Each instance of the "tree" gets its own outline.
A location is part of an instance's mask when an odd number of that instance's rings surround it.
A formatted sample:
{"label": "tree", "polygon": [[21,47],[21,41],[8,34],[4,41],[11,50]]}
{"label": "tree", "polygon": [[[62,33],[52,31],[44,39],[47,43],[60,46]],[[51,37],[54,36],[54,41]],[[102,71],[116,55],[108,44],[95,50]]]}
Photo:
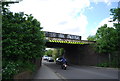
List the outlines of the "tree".
{"label": "tree", "polygon": [[111,14],[109,15],[113,15],[112,20],[113,21],[118,21],[119,24],[120,20],[120,8],[112,8],[114,9],[110,9]]}
{"label": "tree", "polygon": [[49,49],[50,50],[46,50],[45,55],[50,56],[52,56],[53,50]]}
{"label": "tree", "polygon": [[114,23],[114,25],[116,29],[117,34],[116,41],[117,41],[116,48],[118,48],[117,51],[119,51],[120,47],[120,41],[119,43],[120,39],[120,8],[114,8],[110,10],[111,12],[111,14],[113,17],[111,21],[112,22],[116,21],[116,23]]}
{"label": "tree", "polygon": [[64,52],[64,49],[62,48],[56,48],[54,49],[50,50],[52,49],[46,50],[45,55],[50,56],[51,56],[55,59],[62,56]]}
{"label": "tree", "polygon": [[114,53],[117,49],[116,47],[117,41],[116,43],[117,32],[116,34],[116,29],[114,28],[107,27],[107,24],[105,24],[105,25],[100,27],[97,31],[96,36],[96,48],[99,53],[109,54],[109,64],[108,65],[113,67],[117,67],[118,65],[116,58],[117,59],[116,57],[118,57],[118,55]]}
{"label": "tree", "polygon": [[53,50],[53,54],[55,57],[55,59],[62,56],[64,53],[64,48],[55,48],[57,49]]}
{"label": "tree", "polygon": [[88,36],[87,39],[89,41],[95,41],[96,39],[95,35],[91,35],[93,36]]}
{"label": "tree", "polygon": [[115,47],[116,41],[114,40],[116,36],[116,33],[114,28],[107,27],[107,24],[103,25],[105,26],[101,26],[97,31],[96,36],[97,41],[96,39],[97,45],[97,50],[101,53],[112,53],[115,49]]}
{"label": "tree", "polygon": [[[114,27],[116,28],[116,32],[117,34],[116,39],[115,39],[117,43],[115,44],[117,45],[115,45],[117,49],[116,51],[117,53],[115,54],[119,57],[120,57],[120,8],[118,7],[119,8],[114,8],[110,10],[111,12],[112,17],[113,16],[111,23],[112,22],[116,21],[116,23],[114,23]],[[118,63],[118,67],[120,67],[120,58],[118,58],[117,57]],[[120,3],[120,2],[119,1],[119,3]],[[118,4],[118,6],[119,6],[119,5]]]}
{"label": "tree", "polygon": [[96,51],[100,53],[109,54],[109,62],[112,67],[120,67],[120,64],[117,63],[120,61],[120,49],[119,51],[120,47],[120,22],[119,24],[120,20],[120,8],[115,8],[110,10],[112,17],[113,15],[111,22],[115,22],[114,25],[114,27],[108,27],[107,24],[105,24],[99,28],[98,28],[97,32],[95,36],[90,36],[89,35],[88,40],[95,40],[96,42],[96,46],[95,44]]}
{"label": "tree", "polygon": [[3,74],[3,79],[9,79],[13,78],[14,75],[18,73],[27,69],[31,70],[31,67],[33,67],[32,70],[34,67],[33,60],[42,56],[44,53],[45,44],[44,39],[44,33],[41,31],[42,27],[40,27],[40,22],[31,15],[24,14],[23,12],[19,13],[14,13],[8,10],[4,4],[2,6],[3,9],[2,14],[2,43],[3,47],[2,52],[2,56],[3,64],[2,68]]}

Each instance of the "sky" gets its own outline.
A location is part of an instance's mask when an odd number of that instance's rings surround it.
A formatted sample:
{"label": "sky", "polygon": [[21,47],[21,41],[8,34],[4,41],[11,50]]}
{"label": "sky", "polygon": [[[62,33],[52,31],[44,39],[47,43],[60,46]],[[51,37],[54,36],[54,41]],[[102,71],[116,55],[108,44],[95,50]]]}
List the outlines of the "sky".
{"label": "sky", "polygon": [[42,31],[47,31],[61,33],[67,34],[78,35],[82,36],[82,40],[87,40],[87,37],[91,35],[95,35],[96,32],[99,27],[105,24],[108,24],[109,27],[112,27],[113,23],[112,22],[108,22],[110,19],[111,18],[110,11],[111,8],[115,8],[118,7],[118,1],[120,0],[22,0],[21,2],[14,4],[10,5],[10,10],[13,12],[23,12],[26,14],[31,14],[41,23],[41,27],[43,27]]}

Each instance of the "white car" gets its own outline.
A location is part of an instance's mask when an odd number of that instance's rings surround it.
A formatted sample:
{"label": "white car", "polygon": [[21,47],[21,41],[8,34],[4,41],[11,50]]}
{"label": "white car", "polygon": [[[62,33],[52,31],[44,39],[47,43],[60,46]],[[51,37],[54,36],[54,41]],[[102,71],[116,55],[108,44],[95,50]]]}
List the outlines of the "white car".
{"label": "white car", "polygon": [[63,58],[56,58],[56,64],[61,64],[61,59]]}
{"label": "white car", "polygon": [[43,56],[43,60],[48,60],[48,56],[44,55],[46,56]]}
{"label": "white car", "polygon": [[48,57],[47,61],[50,62],[54,62],[54,59],[52,57]]}

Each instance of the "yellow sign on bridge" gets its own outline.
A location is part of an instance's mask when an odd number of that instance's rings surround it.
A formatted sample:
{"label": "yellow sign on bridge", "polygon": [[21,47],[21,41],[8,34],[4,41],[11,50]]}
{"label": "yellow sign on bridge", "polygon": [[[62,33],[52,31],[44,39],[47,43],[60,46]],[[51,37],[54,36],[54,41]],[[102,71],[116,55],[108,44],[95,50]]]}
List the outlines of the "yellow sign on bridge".
{"label": "yellow sign on bridge", "polygon": [[74,35],[66,34],[59,33],[51,32],[46,32],[45,30],[45,34],[47,42],[57,43],[61,43],[72,44],[82,44],[80,45],[85,44],[95,43],[95,41],[93,41],[81,40],[81,36]]}

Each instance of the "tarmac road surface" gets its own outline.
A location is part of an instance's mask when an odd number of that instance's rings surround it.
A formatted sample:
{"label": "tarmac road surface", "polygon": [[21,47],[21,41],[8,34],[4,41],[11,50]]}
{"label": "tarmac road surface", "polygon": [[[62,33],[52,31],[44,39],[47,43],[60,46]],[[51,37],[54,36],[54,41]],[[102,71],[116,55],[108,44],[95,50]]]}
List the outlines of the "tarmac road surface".
{"label": "tarmac road surface", "polygon": [[[119,81],[118,78],[118,69],[108,68],[102,68],[87,66],[80,66],[74,65],[68,66],[67,70],[65,70],[61,69],[60,65],[55,64],[55,62],[49,62],[43,61],[43,66],[41,66],[45,69],[46,68],[47,70],[45,71],[44,69],[44,73],[42,73],[43,71],[41,73],[40,72],[37,72],[41,74],[38,75],[37,78],[38,79],[42,79],[40,78],[45,79],[56,79],[71,80],[69,81],[73,80],[76,81],[74,80],[83,81]],[[46,76],[48,77],[43,77]]]}

